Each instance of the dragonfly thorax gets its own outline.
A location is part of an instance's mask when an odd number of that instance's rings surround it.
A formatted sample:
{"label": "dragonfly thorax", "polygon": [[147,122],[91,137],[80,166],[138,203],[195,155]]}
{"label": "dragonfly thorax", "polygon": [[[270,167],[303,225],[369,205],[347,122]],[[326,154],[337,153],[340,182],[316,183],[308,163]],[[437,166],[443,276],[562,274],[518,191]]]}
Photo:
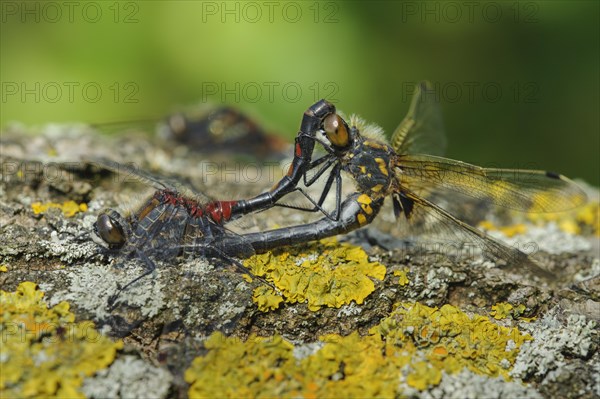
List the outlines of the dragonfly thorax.
{"label": "dragonfly thorax", "polygon": [[351,174],[355,181],[358,190],[369,195],[371,198],[379,198],[388,195],[392,186],[393,176],[392,161],[393,151],[389,145],[375,140],[360,137],[353,146],[350,152],[344,157],[343,166],[344,170]]}

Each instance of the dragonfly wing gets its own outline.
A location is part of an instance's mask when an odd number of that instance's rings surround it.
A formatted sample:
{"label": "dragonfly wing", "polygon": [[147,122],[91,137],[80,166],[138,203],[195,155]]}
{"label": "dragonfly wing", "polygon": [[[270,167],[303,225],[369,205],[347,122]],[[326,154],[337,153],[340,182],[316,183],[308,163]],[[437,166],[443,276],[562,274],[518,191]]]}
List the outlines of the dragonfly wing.
{"label": "dragonfly wing", "polygon": [[425,81],[420,83],[416,88],[408,113],[394,132],[391,137],[391,145],[398,154],[417,153],[424,153],[438,155],[442,155],[445,153],[446,143],[443,120],[438,97],[432,88],[430,83]]}
{"label": "dragonfly wing", "polygon": [[119,175],[123,182],[139,182],[153,187],[157,189],[165,189],[186,194],[186,196],[192,197],[201,204],[209,203],[212,200],[208,196],[190,188],[189,186],[185,185],[178,179],[162,176],[146,171],[137,167],[133,164],[123,164],[104,158],[91,158],[84,161],[99,168],[108,170]]}
{"label": "dragonfly wing", "polygon": [[105,158],[90,158],[85,160],[86,162],[99,168],[108,170],[120,176],[125,181],[136,181],[150,185],[158,189],[174,189],[174,188],[167,179],[160,178],[149,173],[137,167],[132,163],[124,164]]}
{"label": "dragonfly wing", "polygon": [[[403,204],[410,204],[410,210],[404,213],[407,222],[405,225],[406,231],[424,238],[426,243],[438,243],[438,247],[428,248],[442,252],[450,257],[458,255],[476,255],[480,251],[484,258],[502,262],[507,262],[507,266],[516,269],[525,267],[534,274],[547,280],[553,278],[552,274],[539,266],[525,253],[519,249],[511,247],[489,236],[483,232],[459,220],[437,205],[423,198],[408,190],[403,190]],[[427,241],[430,237],[431,241]]]}
{"label": "dragonfly wing", "polygon": [[585,192],[573,182],[564,176],[552,172],[528,170],[483,168],[459,161],[428,155],[405,155],[397,157],[397,165],[400,170],[399,176],[403,187],[409,187],[420,195],[424,192],[432,192],[438,189],[448,190],[477,199],[484,200],[509,209],[531,212],[554,212],[563,211],[577,207],[585,203],[587,199]]}

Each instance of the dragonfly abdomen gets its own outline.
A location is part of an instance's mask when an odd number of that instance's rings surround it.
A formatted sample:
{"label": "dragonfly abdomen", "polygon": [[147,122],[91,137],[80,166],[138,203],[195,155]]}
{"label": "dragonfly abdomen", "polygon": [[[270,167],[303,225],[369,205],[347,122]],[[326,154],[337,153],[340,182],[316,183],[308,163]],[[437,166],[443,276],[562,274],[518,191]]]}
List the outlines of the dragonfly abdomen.
{"label": "dragonfly abdomen", "polygon": [[[374,200],[363,193],[353,193],[341,204],[339,217],[335,219],[325,217],[315,222],[255,233],[244,234],[243,239],[246,243],[250,244],[258,254],[278,247],[298,244],[330,237],[357,229],[370,223],[378,213],[384,201],[384,198]],[[220,244],[227,248],[232,246],[237,237],[226,237]]]}

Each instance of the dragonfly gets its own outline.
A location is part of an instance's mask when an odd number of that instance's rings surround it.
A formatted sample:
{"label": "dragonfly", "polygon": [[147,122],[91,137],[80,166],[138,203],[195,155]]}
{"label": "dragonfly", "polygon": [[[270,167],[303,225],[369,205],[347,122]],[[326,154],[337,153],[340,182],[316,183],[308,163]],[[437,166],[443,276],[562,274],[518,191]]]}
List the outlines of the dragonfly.
{"label": "dragonfly", "polygon": [[[128,221],[113,210],[100,215],[96,224],[96,232],[109,247],[143,259],[148,271],[129,285],[153,271],[154,267],[141,248],[148,246],[157,248],[154,237],[164,234],[174,251],[212,251],[239,267],[244,268],[230,256],[264,251],[278,247],[302,243],[352,231],[371,223],[380,211],[386,198],[391,197],[396,218],[403,218],[407,227],[414,234],[431,233],[447,241],[474,244],[492,258],[506,261],[515,265],[525,265],[547,279],[549,274],[536,265],[524,252],[506,245],[464,222],[436,203],[430,198],[465,195],[517,210],[552,212],[579,206],[587,198],[580,188],[564,176],[551,172],[484,168],[440,157],[445,145],[439,104],[433,101],[427,82],[418,87],[408,114],[393,134],[389,145],[384,139],[381,130],[353,116],[347,123],[331,103],[322,100],[309,107],[304,114],[295,143],[294,157],[287,173],[273,188],[250,199],[237,201],[210,201],[200,196],[193,200],[181,195],[173,187],[141,174],[142,178],[154,183],[159,191]],[[267,209],[273,206],[291,206],[279,203],[280,199],[294,191],[301,191],[312,203],[314,207],[297,209],[321,212],[326,216],[316,222],[239,236],[228,234],[221,225],[242,215]],[[301,179],[306,187],[313,184],[329,170],[329,176],[317,202],[298,185]],[[355,183],[356,191],[341,201],[342,171],[347,172]],[[335,210],[330,213],[321,207],[335,183]],[[312,156],[317,141],[327,153],[313,161]],[[104,162],[105,166],[117,170],[120,165]],[[176,221],[176,228],[167,227],[172,220]]]}
{"label": "dragonfly", "polygon": [[[142,272],[122,285],[110,290],[105,310],[96,319],[103,325],[109,326],[113,335],[123,337],[128,335],[149,318],[144,314],[147,300],[135,298],[142,291],[144,296],[154,291],[155,281],[137,286],[141,280],[157,271],[159,264],[163,274],[185,277],[168,279],[177,282],[179,295],[169,301],[169,307],[178,311],[172,316],[163,316],[169,321],[158,334],[168,336],[172,331],[191,330],[207,334],[217,329],[221,330],[234,329],[243,313],[236,313],[235,309],[243,309],[244,303],[239,303],[240,297],[233,294],[234,280],[226,279],[219,283],[211,282],[210,286],[224,287],[212,295],[202,288],[202,281],[212,281],[208,277],[199,277],[198,272],[181,268],[181,262],[175,267],[174,258],[202,258],[235,267],[239,273],[251,276],[276,291],[275,287],[264,278],[256,276],[240,262],[240,258],[247,258],[255,254],[255,242],[246,239],[246,234],[236,234],[224,225],[233,218],[231,204],[239,201],[215,201],[188,187],[183,187],[178,180],[158,176],[133,167],[105,159],[97,159],[88,162],[98,167],[122,174],[127,174],[127,181],[137,180],[154,188],[153,192],[135,211],[123,214],[112,208],[101,211],[93,226],[94,240],[102,245],[107,253],[115,258],[116,267],[130,267],[127,261],[132,259],[142,266]],[[271,191],[261,198],[269,199],[262,204],[269,207],[273,197]],[[228,313],[222,314],[218,302],[238,304],[224,307]],[[230,297],[207,304],[205,298],[208,297]],[[260,202],[253,202],[242,210],[246,213]],[[286,174],[281,187],[288,188],[285,184],[291,181]],[[256,239],[255,234],[247,234],[250,240]],[[293,172],[303,168],[291,168]],[[267,233],[265,240],[271,239]]]}
{"label": "dragonfly", "polygon": [[[541,267],[519,248],[510,247],[463,221],[435,201],[469,198],[497,205],[504,208],[530,212],[556,212],[575,208],[585,203],[587,197],[581,188],[564,176],[550,171],[485,168],[442,157],[446,144],[439,105],[429,84],[423,81],[417,88],[408,113],[392,135],[388,144],[381,129],[352,115],[348,122],[336,111],[334,106],[322,100],[316,104],[328,111],[317,131],[304,136],[320,143],[326,154],[305,164],[300,172],[309,183],[328,173],[328,178],[318,201],[313,201],[314,207],[307,210],[323,212],[326,216],[316,222],[245,236],[256,250],[261,252],[280,246],[315,240],[351,231],[370,224],[380,211],[386,198],[391,197],[395,218],[403,220],[406,232],[421,237],[431,236],[443,241],[459,245],[467,243],[480,249],[484,256],[516,268],[525,267],[535,275],[545,279],[552,279],[552,274]],[[342,201],[342,172],[347,172],[357,189]],[[322,205],[335,184],[335,208],[333,212],[324,211]]]}

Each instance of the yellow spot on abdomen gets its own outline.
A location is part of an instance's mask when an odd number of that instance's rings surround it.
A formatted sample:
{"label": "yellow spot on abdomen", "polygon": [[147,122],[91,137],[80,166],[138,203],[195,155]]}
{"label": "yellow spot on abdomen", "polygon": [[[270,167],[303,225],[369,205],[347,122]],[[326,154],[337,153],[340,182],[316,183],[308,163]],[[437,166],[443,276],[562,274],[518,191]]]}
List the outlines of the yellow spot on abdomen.
{"label": "yellow spot on abdomen", "polygon": [[357,217],[357,219],[359,223],[360,226],[363,226],[367,224],[367,220],[365,215],[363,214],[359,214]]}
{"label": "yellow spot on abdomen", "polygon": [[372,200],[367,194],[362,194],[358,197],[357,201],[361,204],[369,204],[373,201]]}

